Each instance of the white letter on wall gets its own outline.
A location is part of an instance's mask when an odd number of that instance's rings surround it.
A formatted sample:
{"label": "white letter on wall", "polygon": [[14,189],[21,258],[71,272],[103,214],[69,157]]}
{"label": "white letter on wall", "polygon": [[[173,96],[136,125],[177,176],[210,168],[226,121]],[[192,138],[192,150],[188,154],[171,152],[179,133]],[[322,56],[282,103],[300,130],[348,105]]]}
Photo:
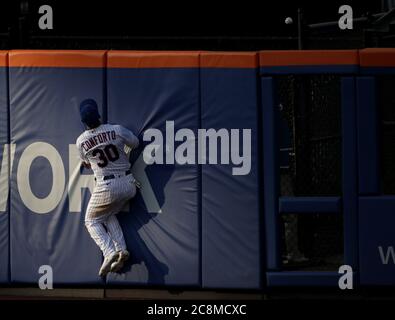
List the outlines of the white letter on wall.
{"label": "white letter on wall", "polygon": [[15,144],[6,144],[4,145],[2,161],[0,171],[0,213],[5,212],[7,208],[7,204],[9,193],[9,181],[10,175],[8,174],[12,172],[12,166],[14,158],[15,150]]}
{"label": "white letter on wall", "polygon": [[[17,180],[18,191],[23,202],[30,210],[36,213],[41,214],[47,213],[53,210],[58,205],[64,194],[65,182],[65,174],[63,162],[59,153],[52,145],[44,142],[36,142],[27,147],[22,154],[18,165]],[[48,196],[44,198],[39,198],[34,195],[31,189],[29,178],[30,168],[33,161],[38,157],[45,157],[49,162],[51,166],[53,175],[52,187]]]}
{"label": "white letter on wall", "polygon": [[71,144],[69,146],[69,180],[68,185],[69,207],[69,212],[81,212],[82,197],[81,196],[81,189],[88,188],[92,194],[93,193],[94,185],[94,181],[93,174],[80,174],[81,161],[78,155],[78,151],[75,145]]}

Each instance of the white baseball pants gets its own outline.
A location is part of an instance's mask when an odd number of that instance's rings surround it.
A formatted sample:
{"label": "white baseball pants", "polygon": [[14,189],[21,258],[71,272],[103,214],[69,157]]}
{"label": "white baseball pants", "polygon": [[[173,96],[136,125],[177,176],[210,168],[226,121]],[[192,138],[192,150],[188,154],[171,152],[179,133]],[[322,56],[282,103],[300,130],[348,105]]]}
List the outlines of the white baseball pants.
{"label": "white baseball pants", "polygon": [[108,257],[117,251],[126,250],[126,245],[121,227],[115,215],[124,207],[129,200],[135,196],[136,192],[136,187],[134,181],[133,174],[125,176],[117,177],[105,181],[98,179],[88,205],[85,220],[85,225],[91,237],[99,247],[103,253],[104,257]]}

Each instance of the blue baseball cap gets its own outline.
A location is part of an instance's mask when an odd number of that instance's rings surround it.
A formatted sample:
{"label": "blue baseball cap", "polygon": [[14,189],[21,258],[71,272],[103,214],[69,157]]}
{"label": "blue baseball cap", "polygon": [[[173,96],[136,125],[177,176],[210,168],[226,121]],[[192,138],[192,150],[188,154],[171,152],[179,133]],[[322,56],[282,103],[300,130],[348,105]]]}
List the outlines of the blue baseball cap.
{"label": "blue baseball cap", "polygon": [[92,99],[84,99],[80,104],[80,111],[81,121],[89,126],[93,124],[97,123],[100,118],[100,115],[98,111],[98,107],[96,101]]}

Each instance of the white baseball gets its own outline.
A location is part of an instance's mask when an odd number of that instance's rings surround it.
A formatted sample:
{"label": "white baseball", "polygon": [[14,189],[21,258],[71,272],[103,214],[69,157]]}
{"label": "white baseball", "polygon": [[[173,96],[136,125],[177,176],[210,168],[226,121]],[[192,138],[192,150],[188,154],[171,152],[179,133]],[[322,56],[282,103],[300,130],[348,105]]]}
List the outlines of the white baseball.
{"label": "white baseball", "polygon": [[293,23],[293,19],[291,17],[287,17],[285,20],[285,24],[292,24]]}

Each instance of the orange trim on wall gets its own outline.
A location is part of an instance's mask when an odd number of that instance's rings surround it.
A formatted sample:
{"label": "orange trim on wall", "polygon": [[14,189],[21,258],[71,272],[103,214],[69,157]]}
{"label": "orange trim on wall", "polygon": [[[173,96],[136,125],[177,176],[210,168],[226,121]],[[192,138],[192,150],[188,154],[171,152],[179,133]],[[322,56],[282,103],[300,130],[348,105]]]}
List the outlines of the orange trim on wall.
{"label": "orange trim on wall", "polygon": [[107,67],[110,68],[188,68],[199,67],[199,52],[195,51],[120,51],[109,51],[108,54]]}
{"label": "orange trim on wall", "polygon": [[395,48],[369,48],[367,49],[363,49],[359,51],[360,61],[360,65],[363,67],[395,67]]}
{"label": "orange trim on wall", "polygon": [[201,53],[200,66],[203,68],[254,68],[258,67],[258,52],[205,52]]}
{"label": "orange trim on wall", "polygon": [[264,67],[308,65],[353,65],[387,67],[395,66],[395,49],[389,48],[370,48],[372,49],[354,50],[287,50],[251,52],[213,52],[191,51],[115,51],[93,50],[22,50],[0,51],[0,66],[21,67],[77,67],[90,68],[105,67],[107,54],[107,67],[112,68],[199,68],[199,63],[202,68],[254,68],[258,66]]}
{"label": "orange trim on wall", "polygon": [[95,68],[105,67],[105,57],[106,51],[102,50],[13,50],[9,52],[9,67],[72,67]]}
{"label": "orange trim on wall", "polygon": [[289,50],[285,51],[260,51],[259,56],[259,62],[261,67],[289,66],[302,65],[300,66],[309,65],[358,65],[359,61],[358,50]]}
{"label": "orange trim on wall", "polygon": [[7,67],[8,65],[8,59],[7,54],[8,56],[8,51],[4,51],[0,50],[0,67]]}

